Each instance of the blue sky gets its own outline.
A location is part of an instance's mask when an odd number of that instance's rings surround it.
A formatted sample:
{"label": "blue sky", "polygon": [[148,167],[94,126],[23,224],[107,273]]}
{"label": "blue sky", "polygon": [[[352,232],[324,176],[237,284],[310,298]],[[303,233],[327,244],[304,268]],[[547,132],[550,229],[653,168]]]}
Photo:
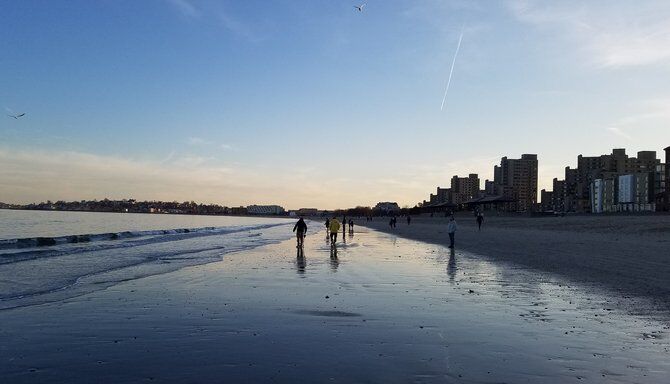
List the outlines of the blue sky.
{"label": "blue sky", "polygon": [[[492,167],[503,156],[538,153],[541,189],[563,174],[563,166],[576,164],[576,156],[607,153],[614,147],[659,151],[670,143],[670,1],[367,1],[363,12],[355,11],[353,1],[244,1],[154,0],[150,1],[17,1],[4,3],[0,17],[0,105],[8,114],[26,112],[22,119],[0,118],[0,202],[25,202],[50,199],[124,198],[204,201],[224,204],[277,203],[292,209],[305,206],[332,208],[374,204],[380,200],[397,200],[401,205],[418,203],[438,186],[448,186],[451,175],[479,172],[481,179],[492,178]],[[439,109],[461,28],[464,34],[444,110]]]}

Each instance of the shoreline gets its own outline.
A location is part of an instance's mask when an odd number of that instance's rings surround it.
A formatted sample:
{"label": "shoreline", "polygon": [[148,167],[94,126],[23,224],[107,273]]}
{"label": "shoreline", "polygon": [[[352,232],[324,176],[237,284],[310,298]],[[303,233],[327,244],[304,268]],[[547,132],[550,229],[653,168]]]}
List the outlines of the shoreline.
{"label": "shoreline", "polygon": [[3,345],[0,349],[0,375],[13,383],[49,382],[74,384],[95,381],[121,383],[152,382],[300,382],[439,383],[528,382],[561,383],[579,380],[648,383],[661,382],[670,370],[667,325],[644,316],[635,316],[610,307],[608,295],[581,285],[567,286],[563,280],[504,262],[490,262],[476,255],[361,228],[352,235],[347,233],[333,249],[326,241],[324,231],[309,232],[304,252],[296,254],[295,239],[225,255],[221,261],[118,283],[105,289],[58,302],[0,311]]}
{"label": "shoreline", "polygon": [[[472,215],[457,214],[456,219],[458,226],[455,242],[456,250],[464,250],[475,253],[492,260],[508,261],[538,270],[563,276],[575,282],[600,285],[617,294],[624,300],[630,295],[651,299],[657,305],[664,310],[670,309],[670,216],[652,215],[620,216],[534,217],[486,216],[480,232]],[[449,242],[446,230],[447,217],[412,217],[411,225],[407,225],[404,217],[399,217],[397,227],[393,229],[389,228],[387,220],[357,221],[359,225],[410,239],[446,246]]]}

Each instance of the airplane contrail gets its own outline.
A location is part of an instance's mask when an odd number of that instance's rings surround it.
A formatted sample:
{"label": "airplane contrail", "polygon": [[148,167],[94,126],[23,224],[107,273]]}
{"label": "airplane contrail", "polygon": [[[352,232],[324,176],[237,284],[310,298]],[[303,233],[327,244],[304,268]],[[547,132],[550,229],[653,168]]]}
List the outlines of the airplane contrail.
{"label": "airplane contrail", "polygon": [[441,106],[441,111],[443,110],[452,77],[456,59],[460,48],[463,36],[463,28],[462,26],[457,46],[452,62],[448,78],[448,81],[445,90]]}

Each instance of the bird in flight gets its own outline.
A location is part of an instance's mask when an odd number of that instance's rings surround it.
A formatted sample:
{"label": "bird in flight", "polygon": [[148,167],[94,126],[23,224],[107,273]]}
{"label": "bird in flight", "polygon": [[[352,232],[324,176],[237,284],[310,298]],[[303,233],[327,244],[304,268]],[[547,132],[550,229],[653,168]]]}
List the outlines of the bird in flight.
{"label": "bird in flight", "polygon": [[354,8],[358,10],[360,12],[364,11],[363,10],[363,8],[366,4],[364,2],[363,4],[354,6]]}
{"label": "bird in flight", "polygon": [[22,113],[18,114],[8,114],[8,116],[13,118],[16,119],[17,119],[26,115],[26,113]]}

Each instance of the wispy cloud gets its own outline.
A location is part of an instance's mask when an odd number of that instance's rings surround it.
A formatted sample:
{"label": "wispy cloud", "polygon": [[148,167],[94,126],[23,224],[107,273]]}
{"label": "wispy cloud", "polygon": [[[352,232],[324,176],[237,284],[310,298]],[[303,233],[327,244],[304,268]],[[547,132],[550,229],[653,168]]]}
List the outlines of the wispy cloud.
{"label": "wispy cloud", "polygon": [[615,127],[608,127],[607,130],[611,132],[613,134],[631,141],[632,137],[623,131],[622,130],[621,128]]}
{"label": "wispy cloud", "polygon": [[636,103],[634,107],[635,111],[629,115],[621,119],[619,123],[620,125],[631,126],[642,126],[649,124],[661,123],[667,126],[670,125],[670,99],[650,99],[642,101]]}
{"label": "wispy cloud", "polygon": [[551,2],[535,0],[511,0],[508,4],[513,15],[521,21],[539,28],[560,32],[576,49],[585,51],[591,58],[592,63],[600,67],[615,68],[656,64],[670,61],[670,2],[663,0],[652,0],[629,2],[588,2],[573,0]]}
{"label": "wispy cloud", "polygon": [[173,154],[164,159],[154,161],[66,151],[17,150],[0,147],[0,194],[2,201],[23,203],[62,199],[67,200],[91,199],[103,197],[172,200],[193,200],[231,205],[266,204],[273,203],[284,204],[288,208],[296,208],[304,206],[324,206],[323,197],[339,189],[343,192],[333,194],[338,197],[329,202],[331,208],[357,204],[360,199],[360,191],[336,180],[328,178],[319,178],[321,173],[315,167],[299,170],[282,168],[277,165],[266,169],[240,165],[223,165],[211,158],[194,155],[177,156]]}
{"label": "wispy cloud", "polygon": [[175,10],[185,17],[190,18],[197,18],[201,16],[201,11],[188,0],[166,0]]}
{"label": "wispy cloud", "polygon": [[261,34],[248,23],[243,21],[242,19],[233,15],[230,11],[221,10],[219,13],[219,19],[222,26],[235,35],[248,41],[256,43],[264,40],[264,36]]}
{"label": "wispy cloud", "polygon": [[198,137],[189,137],[187,140],[188,144],[191,145],[195,146],[208,144],[209,142],[202,138]]}
{"label": "wispy cloud", "polygon": [[255,43],[264,40],[265,36],[260,33],[258,27],[259,23],[252,24],[243,20],[241,17],[224,8],[223,4],[217,3],[207,3],[196,6],[192,0],[165,0],[174,10],[185,18],[190,19],[213,20],[236,37]]}

